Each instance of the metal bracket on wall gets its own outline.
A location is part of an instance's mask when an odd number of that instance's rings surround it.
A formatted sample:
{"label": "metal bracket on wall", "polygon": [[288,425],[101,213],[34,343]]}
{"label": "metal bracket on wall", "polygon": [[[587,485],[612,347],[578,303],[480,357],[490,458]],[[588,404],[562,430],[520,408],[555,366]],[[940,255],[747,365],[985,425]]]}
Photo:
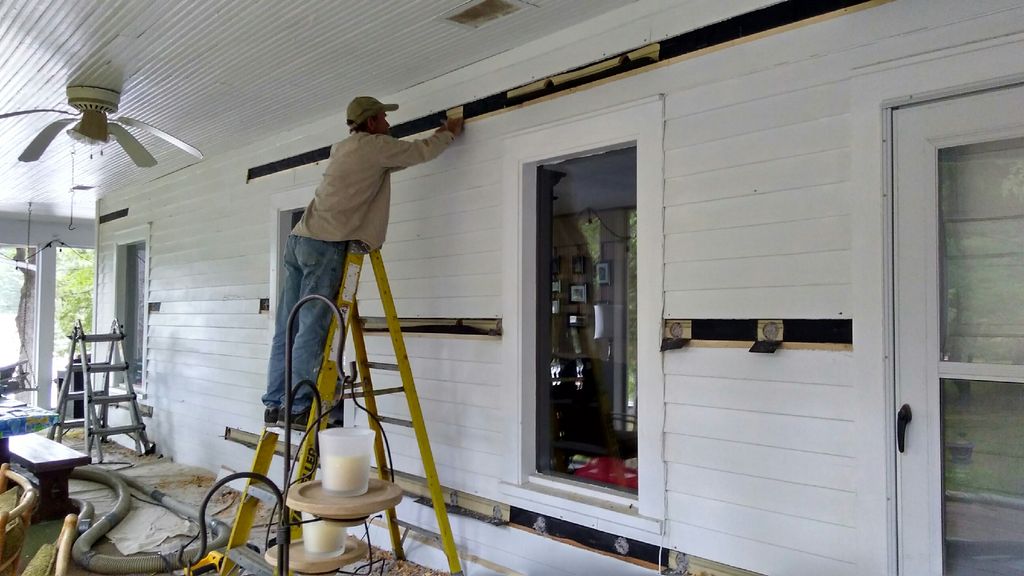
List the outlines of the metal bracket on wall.
{"label": "metal bracket on wall", "polygon": [[774,353],[781,346],[783,339],[783,321],[779,320],[758,320],[757,329],[757,339],[748,351],[755,353]]}
{"label": "metal bracket on wall", "polygon": [[786,320],[732,319],[663,319],[662,352],[688,347],[743,348],[755,353],[772,353],[781,348],[790,349],[845,351],[852,350],[852,319],[787,319]]}
{"label": "metal bracket on wall", "polygon": [[692,321],[688,320],[672,320],[666,322],[663,328],[663,338],[660,350],[663,351],[679,349],[685,347],[692,340]]}

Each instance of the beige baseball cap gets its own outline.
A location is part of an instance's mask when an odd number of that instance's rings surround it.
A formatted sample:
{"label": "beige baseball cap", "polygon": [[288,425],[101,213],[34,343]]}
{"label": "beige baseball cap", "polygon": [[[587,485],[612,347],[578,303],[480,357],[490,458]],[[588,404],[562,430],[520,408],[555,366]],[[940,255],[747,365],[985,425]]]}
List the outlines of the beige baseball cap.
{"label": "beige baseball cap", "polygon": [[353,99],[347,107],[347,122],[351,125],[357,125],[383,111],[394,111],[400,107],[396,104],[384,104],[375,98],[367,96],[361,96]]}

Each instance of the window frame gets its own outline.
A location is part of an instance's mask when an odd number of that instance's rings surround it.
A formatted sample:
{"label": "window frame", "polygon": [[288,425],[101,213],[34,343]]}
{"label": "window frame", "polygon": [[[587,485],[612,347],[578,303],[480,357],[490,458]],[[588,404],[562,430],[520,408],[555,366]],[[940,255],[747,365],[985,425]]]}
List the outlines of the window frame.
{"label": "window frame", "polygon": [[271,195],[270,203],[269,218],[270,241],[269,246],[269,276],[270,282],[268,299],[270,303],[269,316],[269,327],[267,339],[268,345],[272,343],[275,328],[276,314],[280,292],[284,279],[284,270],[282,257],[287,239],[292,229],[291,218],[295,211],[305,209],[314,196],[316,186],[309,184],[301,184],[286,188]]}
{"label": "window frame", "polygon": [[[574,508],[599,515],[602,503],[617,504],[655,521],[665,519],[664,406],[664,374],[659,347],[663,310],[663,277],[664,245],[663,224],[664,156],[662,142],[664,127],[664,99],[660,95],[520,131],[506,138],[503,167],[503,257],[506,273],[503,283],[503,361],[509,369],[503,387],[505,403],[515,412],[507,418],[506,453],[511,455],[501,473],[504,494],[514,500],[549,501],[551,485],[564,487],[565,492],[581,493],[594,505]],[[637,150],[637,238],[638,278],[650,279],[638,288],[638,387],[639,489],[634,499],[592,486],[587,490],[579,483],[536,473],[537,393],[536,388],[537,234],[536,165],[572,157],[635,145]],[[657,530],[652,524],[645,530]]]}

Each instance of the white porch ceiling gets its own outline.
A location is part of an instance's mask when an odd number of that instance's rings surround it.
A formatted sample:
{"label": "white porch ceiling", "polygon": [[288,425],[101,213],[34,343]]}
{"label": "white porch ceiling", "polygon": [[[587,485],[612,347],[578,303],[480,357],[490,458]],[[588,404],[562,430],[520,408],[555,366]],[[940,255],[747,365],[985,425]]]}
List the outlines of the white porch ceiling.
{"label": "white porch ceiling", "polygon": [[[120,113],[147,122],[196,146],[209,157],[338,112],[357,94],[389,95],[623,6],[623,0],[529,0],[529,7],[475,31],[436,18],[466,0],[9,0],[0,3],[0,52],[6,56],[0,66],[0,113],[37,108],[67,109],[65,89],[69,84],[93,85],[122,91]],[[96,186],[96,190],[76,192],[74,199],[76,219],[104,191],[155,179],[193,163],[194,159],[155,137],[134,133],[160,163],[154,168],[137,168],[116,143],[90,148],[61,133],[37,163],[21,163],[16,158],[42,128],[62,115],[30,114],[0,121],[0,214],[24,215],[31,200],[34,215],[68,215],[71,184]]]}

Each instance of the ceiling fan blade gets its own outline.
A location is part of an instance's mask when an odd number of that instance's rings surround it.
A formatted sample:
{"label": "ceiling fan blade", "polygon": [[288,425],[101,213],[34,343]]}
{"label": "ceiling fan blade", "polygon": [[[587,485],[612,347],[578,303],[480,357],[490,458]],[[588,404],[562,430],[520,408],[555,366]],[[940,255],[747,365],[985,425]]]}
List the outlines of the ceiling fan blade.
{"label": "ceiling fan blade", "polygon": [[58,113],[68,115],[75,115],[75,114],[61,110],[53,109],[34,109],[32,110],[25,110],[2,114],[0,114],[0,119],[22,115],[47,112]]}
{"label": "ceiling fan blade", "polygon": [[76,121],[76,117],[56,120],[42,129],[39,133],[30,143],[19,157],[19,160],[23,162],[33,162],[39,159],[60,131],[66,126]]}
{"label": "ceiling fan blade", "polygon": [[169,134],[159,129],[144,122],[131,118],[122,116],[114,120],[127,126],[144,130],[183,150],[199,159],[203,159],[204,157],[200,150]]}
{"label": "ceiling fan blade", "polygon": [[142,145],[139,141],[120,125],[110,122],[108,126],[109,133],[114,137],[137,166],[142,167],[151,167],[157,164],[156,160]]}

